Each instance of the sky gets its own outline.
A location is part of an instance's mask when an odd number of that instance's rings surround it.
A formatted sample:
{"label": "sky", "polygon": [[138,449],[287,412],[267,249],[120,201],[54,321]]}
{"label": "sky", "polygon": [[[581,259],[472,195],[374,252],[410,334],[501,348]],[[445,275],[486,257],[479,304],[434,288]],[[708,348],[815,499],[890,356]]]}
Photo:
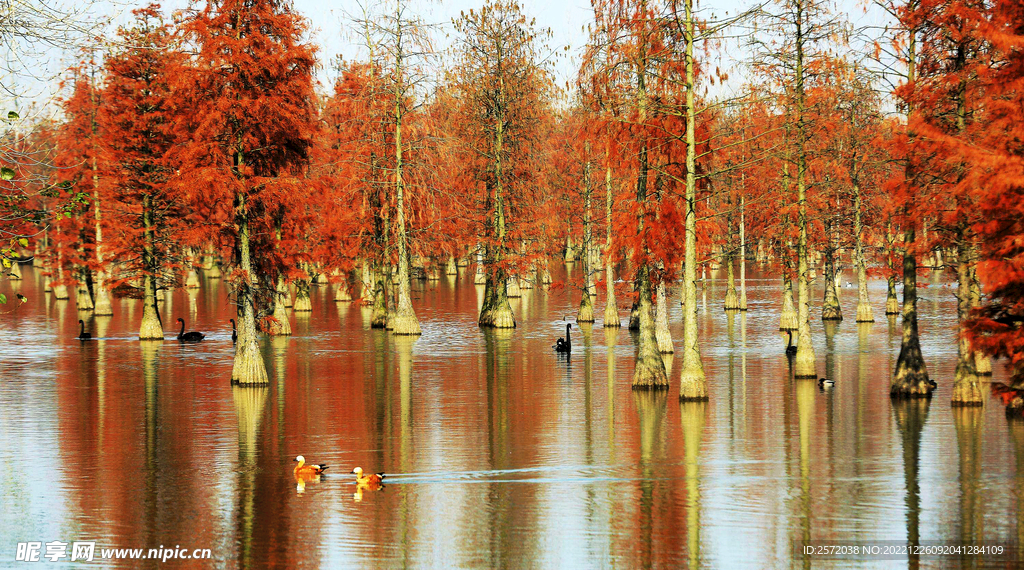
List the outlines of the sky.
{"label": "sky", "polygon": [[[335,56],[340,55],[349,60],[365,58],[367,52],[361,45],[358,29],[353,21],[362,14],[361,5],[375,0],[294,0],[294,9],[310,20],[311,38],[320,48],[321,67],[317,76],[325,93],[333,80],[330,63]],[[587,36],[586,28],[592,17],[590,0],[520,0],[524,13],[536,20],[537,28],[549,28],[553,34],[547,44],[557,55],[554,60],[554,70],[558,84],[563,86],[573,80]],[[410,12],[422,18],[426,23],[435,25],[435,48],[443,49],[451,44],[452,22],[461,12],[479,8],[484,0],[407,0]],[[22,80],[23,99],[36,102],[39,106],[53,108],[52,95],[56,89],[56,81],[51,80],[65,67],[74,61],[74,54],[50,55],[37,63],[44,71],[37,75],[48,78],[48,82]],[[756,0],[697,0],[697,10],[701,17],[711,19],[734,15],[754,5]],[[114,18],[115,23],[125,23],[131,20],[130,11],[143,2],[128,0],[94,0],[94,10]],[[738,43],[734,43],[714,56],[713,66],[725,69],[735,79],[743,76],[738,64],[745,54]],[[856,25],[878,19],[877,15],[865,12],[866,0],[835,0],[837,12],[844,13]],[[189,6],[187,0],[163,0],[162,7],[168,13]],[[388,5],[396,0],[380,0]]]}

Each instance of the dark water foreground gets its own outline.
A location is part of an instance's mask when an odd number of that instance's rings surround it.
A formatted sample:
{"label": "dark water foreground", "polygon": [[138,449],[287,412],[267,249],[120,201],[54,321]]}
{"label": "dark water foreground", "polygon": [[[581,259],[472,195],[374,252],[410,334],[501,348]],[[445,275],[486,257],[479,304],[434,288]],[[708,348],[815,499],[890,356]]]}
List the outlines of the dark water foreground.
{"label": "dark water foreground", "polygon": [[[15,312],[0,314],[0,567],[13,566],[19,541],[95,541],[98,548],[210,548],[213,562],[167,562],[173,566],[262,567],[678,568],[899,567],[1011,567],[1014,557],[932,555],[830,559],[803,550],[804,543],[878,542],[1015,546],[1024,536],[1024,421],[1008,421],[997,399],[980,408],[955,410],[948,405],[955,358],[955,301],[950,288],[937,285],[922,291],[922,343],[930,373],[941,386],[932,402],[891,403],[887,388],[899,345],[898,323],[855,324],[855,290],[841,291],[846,322],[825,330],[819,319],[820,279],[811,315],[820,375],[836,379],[834,390],[820,391],[815,381],[791,381],[778,327],[779,284],[775,278],[749,281],[749,313],[730,316],[721,310],[723,281],[711,281],[698,317],[711,402],[679,404],[677,385],[667,393],[633,393],[630,389],[635,343],[629,331],[574,325],[572,358],[558,358],[550,347],[579,302],[570,289],[528,290],[512,303],[520,326],[514,332],[481,331],[474,322],[483,291],[469,276],[414,283],[414,301],[425,334],[415,341],[368,328],[369,312],[357,304],[334,303],[332,286],[313,289],[313,314],[292,315],[295,336],[262,341],[272,385],[266,388],[230,387],[231,349],[227,287],[214,280],[197,293],[176,291],[161,306],[169,341],[141,343],[136,340],[140,301],[116,300],[114,318],[95,318],[41,294],[42,278],[27,266],[23,283],[0,282],[0,293],[21,292],[31,300]],[[384,491],[356,494],[349,471],[356,466],[389,473]],[[321,481],[298,484],[290,472],[296,454],[332,467]],[[179,315],[209,337],[199,345],[178,344],[172,324]],[[681,306],[673,289],[670,320],[677,347],[681,340]],[[158,561],[104,560],[102,566],[153,567]],[[81,317],[100,340],[75,341]],[[883,313],[884,282],[872,289],[876,315]],[[676,382],[681,360],[666,356]]]}

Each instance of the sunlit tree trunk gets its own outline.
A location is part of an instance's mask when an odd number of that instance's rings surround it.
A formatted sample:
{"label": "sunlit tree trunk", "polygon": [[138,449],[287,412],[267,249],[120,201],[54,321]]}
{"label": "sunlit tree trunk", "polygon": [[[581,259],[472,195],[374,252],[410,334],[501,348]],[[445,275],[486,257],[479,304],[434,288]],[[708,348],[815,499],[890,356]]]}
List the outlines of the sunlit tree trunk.
{"label": "sunlit tree trunk", "polygon": [[583,168],[583,178],[582,187],[584,199],[584,225],[583,286],[580,304],[577,316],[577,322],[594,322],[594,305],[591,293],[593,286],[591,246],[592,242],[591,195],[590,156],[590,144],[585,144],[585,154]]}
{"label": "sunlit tree trunk", "polygon": [[[745,196],[741,194],[740,203],[740,226],[739,230],[740,240],[740,285],[739,310],[743,311],[747,311],[746,270],[746,246],[745,223]],[[740,187],[745,190],[745,183]]]}
{"label": "sunlit tree trunk", "polygon": [[[236,295],[238,316],[237,331],[237,339],[231,379],[232,383],[245,384],[268,384],[269,379],[259,346],[256,324],[256,302],[255,287],[257,282],[252,260],[247,197],[244,192],[237,192],[235,198],[235,222],[238,228],[237,241],[240,277]],[[240,142],[235,157],[237,171],[243,170],[245,164]]]}
{"label": "sunlit tree trunk", "polygon": [[863,229],[861,217],[861,190],[859,181],[855,179],[853,184],[854,196],[854,226],[855,248],[855,260],[858,282],[858,301],[856,322],[874,322],[872,309],[868,295],[868,289],[865,258],[863,250]]}
{"label": "sunlit tree trunk", "polygon": [[[479,325],[498,328],[512,328],[517,325],[507,295],[507,276],[502,266],[506,234],[503,186],[505,165],[503,161],[505,120],[502,109],[496,109],[493,144],[494,178],[490,183],[490,195],[494,212],[491,222],[492,243],[487,248],[489,270],[486,272],[485,295],[479,318]],[[499,100],[504,101],[504,95],[499,95]]]}
{"label": "sunlit tree trunk", "polygon": [[805,117],[804,44],[807,39],[803,36],[804,14],[804,3],[800,0],[795,5],[795,82],[797,119],[796,123],[797,135],[797,190],[799,234],[798,243],[798,338],[794,369],[794,378],[816,378],[816,359],[811,339],[809,323],[809,295],[808,272],[806,184],[807,159],[805,146],[807,139]]}
{"label": "sunlit tree trunk", "polygon": [[157,303],[156,287],[158,271],[156,255],[155,231],[153,217],[152,196],[146,192],[143,196],[142,211],[142,218],[144,245],[143,254],[143,313],[139,336],[140,340],[163,339],[164,333]]}
{"label": "sunlit tree trunk", "polygon": [[[981,290],[977,275],[977,268],[976,264],[972,264],[970,269],[971,281],[970,289],[971,299],[971,308],[975,309],[981,306]],[[975,366],[977,375],[983,377],[992,376],[992,369],[991,360],[989,356],[980,351],[975,351]],[[977,260],[977,247],[975,244],[972,259]]]}
{"label": "sunlit tree trunk", "polygon": [[983,396],[976,368],[975,355],[966,334],[966,323],[970,317],[972,306],[971,283],[971,248],[968,242],[966,223],[958,224],[956,237],[958,286],[957,293],[957,314],[959,326],[958,355],[951,400],[953,406],[964,406],[983,405]]}
{"label": "sunlit tree trunk", "polygon": [[613,197],[612,172],[610,158],[610,150],[606,147],[606,165],[605,174],[606,206],[605,210],[606,224],[605,259],[605,272],[606,302],[603,322],[605,327],[621,327],[621,322],[618,313],[615,291],[613,264],[613,232],[612,215]]}
{"label": "sunlit tree trunk", "polygon": [[822,321],[839,321],[843,319],[841,307],[839,301],[836,282],[838,275],[836,268],[836,262],[837,246],[835,236],[835,220],[831,218],[826,221],[826,234],[829,242],[825,250],[825,290],[822,309]]}
{"label": "sunlit tree trunk", "polygon": [[680,377],[680,400],[708,400],[708,391],[698,341],[696,311],[697,307],[696,284],[697,272],[696,237],[696,129],[694,47],[695,31],[692,0],[684,0],[685,79],[686,85],[686,136],[685,213],[684,225],[685,245],[683,276],[683,328],[682,369]]}
{"label": "sunlit tree trunk", "polygon": [[[636,271],[637,311],[639,330],[639,343],[632,383],[633,389],[667,389],[669,384],[666,372],[658,348],[655,335],[655,326],[652,302],[652,291],[651,268],[646,244],[644,244]],[[648,151],[646,138],[641,137],[638,158],[638,168],[636,192],[636,200],[638,205],[637,224],[638,234],[642,235],[645,223],[644,217],[647,204],[648,166]],[[646,56],[641,56],[642,61],[637,66],[638,124],[643,125],[647,119],[646,67]]]}

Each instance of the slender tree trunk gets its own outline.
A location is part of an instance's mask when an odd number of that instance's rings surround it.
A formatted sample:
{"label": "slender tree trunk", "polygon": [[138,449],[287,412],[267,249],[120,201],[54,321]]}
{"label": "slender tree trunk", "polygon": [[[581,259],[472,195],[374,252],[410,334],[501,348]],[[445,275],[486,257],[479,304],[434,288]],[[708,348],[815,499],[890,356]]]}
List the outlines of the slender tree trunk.
{"label": "slender tree trunk", "polygon": [[858,301],[856,322],[874,322],[873,314],[868,293],[868,289],[865,258],[863,250],[863,230],[861,218],[861,191],[859,183],[855,178],[853,186],[854,194],[854,223],[855,245],[855,259],[858,281]]}
{"label": "slender tree trunk", "polygon": [[695,87],[694,49],[695,31],[692,0],[684,0],[684,19],[686,102],[686,153],[684,238],[685,244],[683,276],[683,328],[682,369],[680,377],[680,401],[702,401],[708,399],[708,390],[698,340],[696,311],[697,307],[696,286],[697,272],[696,231],[696,115],[694,91]]}
{"label": "slender tree trunk", "polygon": [[959,328],[958,355],[951,400],[953,406],[983,406],[983,396],[976,367],[974,352],[967,337],[966,325],[972,308],[971,278],[971,247],[968,240],[966,223],[962,222],[958,224],[956,237],[958,285],[957,296],[957,312]]}
{"label": "slender tree trunk", "polygon": [[613,232],[612,217],[613,197],[612,172],[610,158],[610,151],[606,144],[606,166],[605,173],[606,207],[605,211],[606,221],[605,264],[606,303],[603,322],[605,327],[621,328],[621,322],[618,313],[613,270]]}
{"label": "slender tree trunk", "polygon": [[836,256],[837,250],[833,239],[835,220],[827,220],[826,233],[830,242],[826,247],[825,256],[825,289],[822,310],[822,321],[842,321],[843,318],[836,285],[837,272],[836,267]]}
{"label": "slender tree trunk", "polygon": [[[396,164],[394,178],[396,197],[397,233],[396,237],[398,254],[397,301],[395,310],[391,316],[391,324],[395,335],[419,335],[422,331],[411,301],[411,294],[405,213],[405,201],[403,171],[403,130],[404,110],[402,106],[404,95],[404,89],[400,80],[394,93],[395,101],[394,112],[396,121],[394,134]],[[396,56],[397,77],[401,78],[404,72],[402,68],[402,55],[399,51]]]}
{"label": "slender tree trunk", "polygon": [[285,304],[285,299],[289,299],[289,292],[283,275],[279,275],[277,281],[274,294],[274,306],[272,316],[274,321],[266,327],[266,333],[272,336],[288,336],[292,334],[289,318]]}
{"label": "slender tree trunk", "polygon": [[111,296],[107,286],[107,274],[103,254],[102,212],[99,193],[99,177],[97,167],[97,160],[95,155],[92,160],[93,172],[93,193],[95,224],[95,252],[98,268],[95,283],[95,291],[94,316],[106,316],[113,315]]}
{"label": "slender tree trunk", "polygon": [[505,125],[502,108],[496,111],[494,143],[494,179],[491,184],[490,193],[494,209],[494,213],[491,225],[493,243],[487,247],[488,262],[490,269],[486,274],[485,295],[478,322],[480,326],[499,328],[514,328],[516,324],[507,293],[507,276],[502,266],[506,234],[503,187],[505,166],[503,161]]}
{"label": "slender tree trunk", "polygon": [[593,288],[591,247],[592,239],[591,196],[590,163],[590,146],[586,143],[583,171],[584,219],[584,227],[583,284],[580,304],[577,316],[577,322],[595,322],[593,298],[591,292]]}
{"label": "slender tree trunk", "polygon": [[804,15],[802,2],[798,2],[795,22],[796,72],[797,138],[797,169],[798,213],[799,236],[798,242],[798,340],[794,371],[794,378],[816,378],[816,359],[811,339],[809,321],[809,297],[808,274],[806,185],[806,139],[804,77],[804,43],[806,39],[803,34]]}
{"label": "slender tree trunk", "polygon": [[[669,384],[663,361],[657,347],[652,300],[651,268],[645,243],[643,253],[638,257],[639,263],[636,271],[637,311],[639,330],[639,343],[632,384],[633,389],[667,389]],[[647,204],[648,152],[647,141],[641,137],[638,159],[638,169],[636,195],[638,206],[637,224],[638,234],[643,234]],[[638,124],[643,125],[647,120],[646,77],[645,63],[641,63],[637,69],[638,105]]]}
{"label": "slender tree trunk", "polygon": [[655,315],[656,320],[655,325],[655,336],[659,352],[663,354],[669,354],[674,353],[674,348],[668,324],[667,292],[664,282],[660,282],[656,289],[657,297]]}
{"label": "slender tree trunk", "polygon": [[[255,290],[256,282],[253,265],[249,229],[249,217],[246,194],[239,192],[236,196],[236,223],[238,227],[237,243],[239,252],[239,267],[241,278],[237,290],[238,331],[231,381],[238,384],[268,384],[269,380],[258,342],[256,323],[256,306]],[[239,151],[238,159],[240,167],[242,158]]]}
{"label": "slender tree trunk", "polygon": [[[912,210],[912,204],[909,200],[904,204],[903,219],[905,225],[903,245],[903,315],[901,348],[893,376],[890,394],[892,398],[930,397],[933,386],[929,379],[920,346],[917,316],[917,266],[914,249],[915,243],[915,233],[914,224],[916,220]],[[911,29],[909,34],[908,53],[908,83],[912,85],[915,81],[916,69],[916,29]],[[909,162],[905,168],[905,178],[908,183],[914,184],[917,178]],[[911,120],[913,108],[909,107],[907,113],[908,124],[913,124]]]}
{"label": "slender tree trunk", "polygon": [[[740,211],[740,287],[739,310],[743,311],[747,311],[746,274],[746,250],[745,227],[745,196],[741,194]],[[745,181],[743,187],[745,190]]]}
{"label": "slender tree trunk", "polygon": [[[970,268],[971,284],[970,288],[971,298],[971,307],[974,309],[981,307],[981,291],[976,269],[977,269],[976,263],[972,263]],[[975,351],[975,357],[976,373],[981,377],[988,377],[992,376],[992,367],[990,357],[981,351]],[[972,256],[972,260],[977,260],[977,245],[973,245],[974,251]]]}
{"label": "slender tree trunk", "polygon": [[144,244],[143,257],[143,313],[139,336],[139,340],[164,339],[164,334],[159,309],[157,304],[156,285],[156,278],[158,271],[156,256],[155,231],[154,227],[152,198],[148,193],[143,195],[142,214]]}

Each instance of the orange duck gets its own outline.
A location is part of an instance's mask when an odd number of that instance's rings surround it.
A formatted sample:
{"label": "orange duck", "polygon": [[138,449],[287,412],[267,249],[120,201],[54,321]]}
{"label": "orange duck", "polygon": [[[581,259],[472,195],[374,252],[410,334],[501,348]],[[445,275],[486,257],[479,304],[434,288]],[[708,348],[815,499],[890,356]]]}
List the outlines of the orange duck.
{"label": "orange duck", "polygon": [[357,475],[356,481],[358,486],[370,488],[372,490],[376,490],[382,486],[382,480],[385,476],[384,473],[372,473],[364,476],[361,467],[357,467],[351,472]]}
{"label": "orange duck", "polygon": [[319,475],[329,467],[326,465],[305,465],[305,460],[303,456],[299,454],[294,461],[298,462],[293,471],[296,477],[307,477]]}

